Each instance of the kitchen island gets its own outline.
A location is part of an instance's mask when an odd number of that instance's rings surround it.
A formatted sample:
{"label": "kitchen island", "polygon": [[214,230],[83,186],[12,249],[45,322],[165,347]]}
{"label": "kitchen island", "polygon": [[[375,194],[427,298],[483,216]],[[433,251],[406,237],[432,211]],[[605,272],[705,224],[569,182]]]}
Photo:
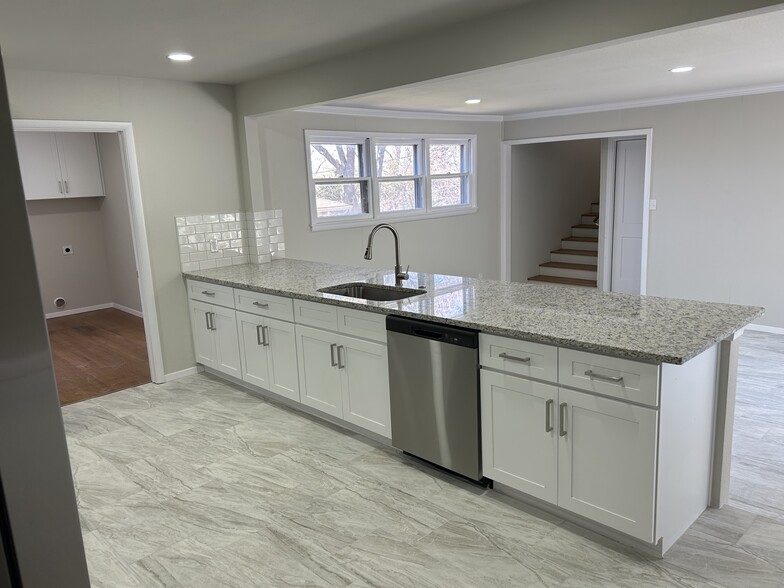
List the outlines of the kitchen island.
{"label": "kitchen island", "polygon": [[381,438],[389,438],[388,381],[384,316],[391,314],[479,330],[480,334],[482,455],[484,474],[503,490],[621,540],[662,555],[709,504],[718,507],[726,500],[734,402],[737,332],[763,312],[763,308],[610,293],[546,285],[513,283],[413,272],[401,286],[425,291],[402,300],[375,302],[318,291],[337,284],[361,282],[394,287],[394,272],[295,260],[280,260],[264,265],[244,265],[186,273],[198,362],[258,391]]}

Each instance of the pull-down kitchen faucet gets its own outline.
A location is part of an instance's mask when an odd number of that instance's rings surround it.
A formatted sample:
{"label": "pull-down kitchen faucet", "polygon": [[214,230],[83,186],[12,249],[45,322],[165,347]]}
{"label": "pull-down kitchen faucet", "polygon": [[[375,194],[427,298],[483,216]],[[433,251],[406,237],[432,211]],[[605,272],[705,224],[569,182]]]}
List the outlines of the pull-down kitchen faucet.
{"label": "pull-down kitchen faucet", "polygon": [[389,224],[384,223],[374,226],[369,236],[367,247],[364,256],[366,260],[372,260],[372,246],[374,237],[377,231],[383,228],[389,229],[392,233],[394,238],[395,256],[395,277],[397,286],[401,286],[403,280],[409,279],[408,269],[410,265],[406,268],[406,271],[402,271],[402,267],[400,264],[399,237],[395,228]]}

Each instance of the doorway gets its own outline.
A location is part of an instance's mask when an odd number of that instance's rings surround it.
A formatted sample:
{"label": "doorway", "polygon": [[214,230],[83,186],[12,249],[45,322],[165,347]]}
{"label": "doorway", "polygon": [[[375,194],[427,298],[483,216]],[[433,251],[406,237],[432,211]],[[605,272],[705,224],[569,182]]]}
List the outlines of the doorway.
{"label": "doorway", "polygon": [[[75,136],[91,133],[101,150],[101,158],[111,154],[111,161],[101,161],[112,166],[103,171],[107,189],[114,192],[111,206],[108,198],[57,198],[28,203],[29,215],[33,206],[41,208],[37,213],[82,213],[95,216],[104,208],[105,215],[113,216],[113,228],[107,230],[112,247],[105,247],[106,243],[88,243],[80,250],[88,257],[100,252],[110,268],[126,267],[114,280],[116,292],[107,301],[96,304],[72,304],[68,313],[49,307],[59,295],[44,299],[56,365],[59,353],[54,348],[57,339],[64,338],[67,342],[64,347],[71,356],[70,367],[60,371],[71,374],[86,373],[87,377],[62,401],[66,403],[89,397],[90,388],[103,390],[95,395],[138,385],[141,372],[148,371],[147,381],[161,383],[165,380],[145,225],[132,127],[130,123],[15,120],[14,131]],[[101,375],[102,385],[89,380],[96,375],[79,364],[87,361],[110,369]],[[73,353],[91,337],[93,352]],[[74,243],[58,243],[56,252],[67,256],[66,247]],[[74,343],[74,334],[83,336],[80,343]],[[112,370],[120,364],[130,369]],[[61,262],[73,258],[59,257]],[[71,251],[75,258],[80,251]]]}
{"label": "doorway", "polygon": [[[511,281],[546,281],[581,286],[595,287],[599,290],[644,294],[646,290],[648,221],[652,129],[636,130],[512,140],[504,142],[502,164],[504,187],[502,191],[502,278]],[[565,183],[570,190],[582,190],[574,195],[558,196],[557,188],[553,194],[568,204],[568,209],[559,211],[557,220],[563,225],[550,231],[535,244],[533,254],[530,245],[520,248],[519,219],[528,214],[530,222],[538,223],[538,214],[543,210],[558,209],[551,204],[542,207],[539,193],[520,194],[522,173],[538,175],[544,173],[578,180]],[[529,157],[525,153],[548,157],[534,166],[521,164],[520,157]],[[531,274],[537,263],[543,274],[556,275],[556,279]],[[592,249],[589,263],[586,251],[577,250]],[[564,181],[559,181],[559,189],[563,189]],[[542,257],[549,253],[550,261]]]}

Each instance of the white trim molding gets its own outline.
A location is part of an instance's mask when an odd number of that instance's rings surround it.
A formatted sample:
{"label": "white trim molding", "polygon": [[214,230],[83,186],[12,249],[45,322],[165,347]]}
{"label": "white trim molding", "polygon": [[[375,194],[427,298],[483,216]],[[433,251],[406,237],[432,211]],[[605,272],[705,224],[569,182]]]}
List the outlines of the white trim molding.
{"label": "white trim molding", "polygon": [[17,119],[13,121],[14,130],[22,131],[73,132],[109,133],[118,133],[119,137],[127,186],[133,245],[137,264],[141,301],[152,382],[161,383],[165,381],[162,352],[149,249],[134,138],[132,124],[127,122],[47,120]]}
{"label": "white trim molding", "polygon": [[748,324],[745,328],[745,330],[770,333],[784,335],[784,328],[765,325],[757,324]]}
{"label": "white trim molding", "polygon": [[144,316],[142,312],[138,310],[122,305],[113,302],[112,307],[116,309],[131,315],[141,318]]}
{"label": "white trim molding", "polygon": [[168,382],[180,379],[188,376],[195,375],[205,370],[201,365],[197,365],[192,367],[166,374],[163,381]]}
{"label": "white trim molding", "polygon": [[506,119],[503,115],[491,114],[469,114],[421,111],[411,111],[354,107],[346,107],[324,104],[297,109],[296,112],[335,115],[365,117],[421,120],[419,119],[433,120],[487,122],[502,122]]}
{"label": "white trim molding", "polygon": [[112,303],[103,303],[105,304],[93,305],[93,306],[77,308],[60,311],[56,311],[44,314],[46,319],[56,318],[78,314],[86,313],[99,310],[110,309],[116,306]]}

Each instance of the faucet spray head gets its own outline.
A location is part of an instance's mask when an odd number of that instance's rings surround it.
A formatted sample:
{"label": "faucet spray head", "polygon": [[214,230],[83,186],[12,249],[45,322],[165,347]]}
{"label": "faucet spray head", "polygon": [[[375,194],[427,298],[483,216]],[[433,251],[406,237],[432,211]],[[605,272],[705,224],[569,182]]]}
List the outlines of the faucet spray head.
{"label": "faucet spray head", "polygon": [[372,258],[372,249],[369,245],[366,249],[364,256],[364,259],[367,260],[371,260]]}

